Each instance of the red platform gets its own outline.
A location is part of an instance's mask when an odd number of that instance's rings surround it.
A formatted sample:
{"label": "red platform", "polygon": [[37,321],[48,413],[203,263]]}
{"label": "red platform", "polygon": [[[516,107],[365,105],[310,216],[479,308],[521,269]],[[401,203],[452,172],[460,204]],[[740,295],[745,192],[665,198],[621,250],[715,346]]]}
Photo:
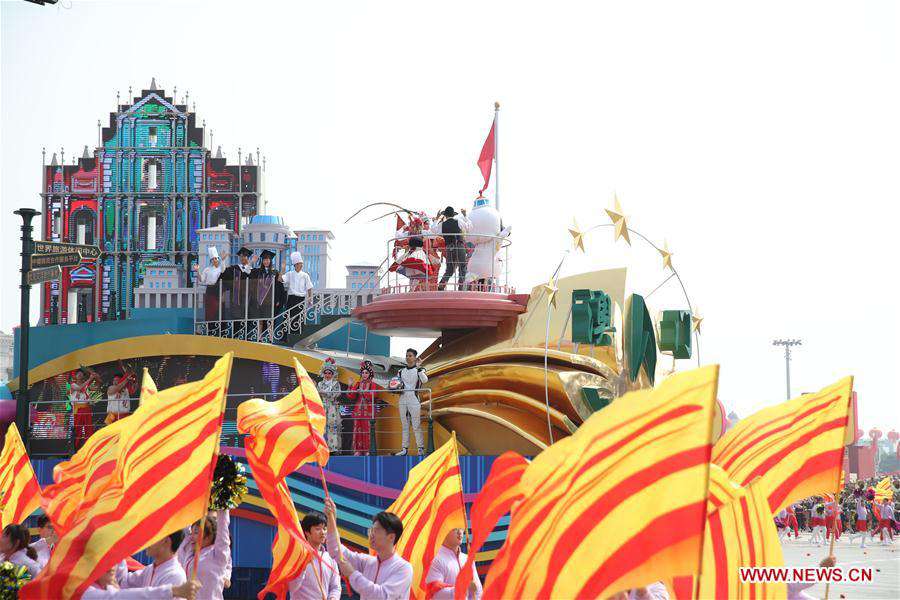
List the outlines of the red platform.
{"label": "red platform", "polygon": [[368,329],[379,334],[412,337],[430,337],[447,330],[471,329],[485,327],[494,328],[506,319],[525,313],[528,295],[469,291],[422,291],[424,292],[382,293],[367,305],[352,310],[352,317],[364,322]]}

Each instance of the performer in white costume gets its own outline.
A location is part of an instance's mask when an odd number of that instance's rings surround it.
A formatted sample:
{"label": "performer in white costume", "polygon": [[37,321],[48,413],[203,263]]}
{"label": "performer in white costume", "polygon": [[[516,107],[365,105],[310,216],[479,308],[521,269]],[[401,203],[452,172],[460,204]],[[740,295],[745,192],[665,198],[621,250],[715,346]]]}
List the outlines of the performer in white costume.
{"label": "performer in white costume", "polygon": [[500,250],[502,238],[508,237],[511,231],[510,227],[503,228],[502,218],[498,211],[492,206],[486,198],[480,197],[475,200],[473,209],[469,217],[471,229],[467,236],[467,245],[472,246],[474,250],[468,262],[466,279],[470,289],[481,291],[491,291],[498,281],[502,279],[504,266],[502,262]]}

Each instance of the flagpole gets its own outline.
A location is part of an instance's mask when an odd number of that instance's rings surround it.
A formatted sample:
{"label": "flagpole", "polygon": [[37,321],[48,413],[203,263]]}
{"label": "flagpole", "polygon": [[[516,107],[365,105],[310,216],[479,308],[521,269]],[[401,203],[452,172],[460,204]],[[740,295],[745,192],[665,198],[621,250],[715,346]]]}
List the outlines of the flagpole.
{"label": "flagpole", "polygon": [[198,534],[195,540],[194,549],[192,581],[199,581],[198,572],[200,545],[205,534],[205,524],[207,515],[209,508],[209,502],[216,464],[219,454],[221,433],[226,407],[228,385],[230,382],[232,360],[229,360],[225,375],[224,374],[225,385],[222,391],[222,396],[219,421],[217,429],[218,435],[213,436],[214,442],[213,455],[211,460],[210,479],[207,489],[205,502],[203,506],[203,511],[199,523]]}
{"label": "flagpole", "polygon": [[495,102],[494,129],[494,167],[495,189],[495,204],[494,208],[499,212],[499,173],[498,132],[499,110],[500,107],[499,102]]}

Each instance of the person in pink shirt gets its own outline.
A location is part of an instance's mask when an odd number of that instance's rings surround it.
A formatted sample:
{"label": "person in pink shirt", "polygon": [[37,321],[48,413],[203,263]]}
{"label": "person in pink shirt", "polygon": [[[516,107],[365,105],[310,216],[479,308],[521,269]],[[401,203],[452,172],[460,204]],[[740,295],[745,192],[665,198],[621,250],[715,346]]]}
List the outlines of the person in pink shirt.
{"label": "person in pink shirt", "polygon": [[316,511],[311,511],[305,515],[301,523],[301,527],[308,542],[317,551],[318,557],[314,557],[300,576],[289,582],[290,600],[321,600],[324,594],[325,600],[339,600],[341,593],[341,585],[338,564],[324,549],[327,533],[327,521],[325,515]]}
{"label": "person in pink shirt", "polygon": [[359,595],[361,600],[408,600],[413,574],[413,568],[411,564],[395,553],[394,546],[403,533],[403,525],[398,516],[389,512],[380,512],[373,517],[372,525],[369,530],[369,545],[374,554],[355,552],[340,544],[336,519],[336,506],[331,498],[325,498],[325,513],[328,519],[327,540],[328,553],[338,562],[341,575],[347,578],[351,586]]}
{"label": "person in pink shirt", "polygon": [[[468,556],[460,551],[463,537],[463,530],[459,528],[450,529],[434,558],[426,575],[426,586],[435,591],[431,597],[437,600],[452,600],[454,596],[454,587],[461,568],[467,561]],[[482,586],[473,562],[473,578],[468,588],[467,595],[467,600],[480,600],[482,593]]]}
{"label": "person in pink shirt", "polygon": [[[230,534],[229,530],[230,514],[228,510],[217,510],[214,517],[209,516],[205,517],[204,532],[198,561],[197,578],[202,584],[197,596],[198,600],[222,600],[226,579],[230,579]],[[177,553],[179,562],[189,579],[193,578],[195,544],[199,531],[199,524],[195,523],[179,547]]]}
{"label": "person in pink shirt", "polygon": [[145,568],[128,574],[118,581],[119,586],[124,590],[141,590],[139,595],[107,596],[117,598],[170,599],[188,588],[184,587],[187,582],[185,572],[178,560],[176,552],[184,538],[184,533],[181,529],[160,539],[146,548],[147,554],[153,559],[153,563]]}

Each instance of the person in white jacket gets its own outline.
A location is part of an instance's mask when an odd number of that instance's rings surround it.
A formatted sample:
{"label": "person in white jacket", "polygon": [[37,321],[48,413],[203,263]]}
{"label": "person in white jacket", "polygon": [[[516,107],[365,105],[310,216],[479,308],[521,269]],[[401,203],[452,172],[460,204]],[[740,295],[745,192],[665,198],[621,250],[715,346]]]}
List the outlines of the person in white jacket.
{"label": "person in white jacket", "polygon": [[37,524],[40,538],[30,546],[36,551],[38,564],[41,569],[49,562],[50,555],[54,546],[58,540],[58,536],[48,515],[43,514],[38,517]]}
{"label": "person in white jacket", "polygon": [[[204,534],[198,559],[197,576],[202,586],[196,598],[202,600],[222,600],[226,579],[230,579],[230,534],[229,530],[230,514],[228,510],[217,510],[214,517],[207,516],[204,526]],[[194,524],[180,546],[177,553],[179,562],[190,580],[193,576],[196,538],[199,534],[199,524]]]}
{"label": "person in white jacket", "polygon": [[118,586],[116,575],[118,565],[112,567],[93,583],[81,596],[81,600],[136,600],[182,598],[189,600],[195,600],[196,593],[200,586],[199,581],[187,581],[181,585],[173,586],[168,591],[163,587],[149,588],[135,588],[123,589]]}
{"label": "person in white jacket", "polygon": [[324,550],[327,533],[327,521],[325,515],[316,511],[311,511],[306,514],[301,522],[301,527],[308,542],[317,552],[317,556],[312,559],[300,576],[289,582],[290,600],[321,600],[324,595],[325,600],[339,600],[341,595],[341,585],[338,566],[335,560]]}
{"label": "person in white jacket", "polygon": [[184,587],[188,581],[184,570],[178,560],[177,550],[184,538],[183,530],[177,530],[147,547],[146,552],[153,559],[153,563],[145,568],[128,574],[117,582],[122,590],[141,590],[140,592],[134,591],[129,594],[108,596],[114,598],[122,598],[167,599],[177,597],[188,597],[181,595],[191,587]]}
{"label": "person in white jacket", "polygon": [[388,512],[380,512],[374,516],[369,532],[369,545],[374,554],[355,552],[340,544],[336,518],[336,507],[331,497],[326,497],[325,502],[325,512],[328,519],[327,546],[329,554],[337,561],[341,575],[348,578],[350,585],[359,595],[361,600],[408,600],[413,574],[413,566],[395,553],[394,546],[403,533],[403,525],[398,516]]}
{"label": "person in white jacket", "polygon": [[421,406],[418,391],[428,380],[425,369],[420,366],[417,350],[410,348],[406,350],[406,365],[400,369],[398,376],[402,384],[398,407],[402,425],[402,449],[396,453],[397,457],[408,455],[410,423],[417,443],[419,456],[424,456],[425,452],[423,436],[421,428],[421,417],[420,412]]}
{"label": "person in white jacket", "polygon": [[[460,551],[463,535],[463,530],[455,527],[446,536],[435,556],[426,575],[426,586],[436,588],[432,596],[435,600],[452,600],[454,596],[454,587],[460,571],[468,558],[466,554]],[[467,591],[467,600],[480,600],[482,593],[482,586],[474,562],[472,566],[473,577]]]}
{"label": "person in white jacket", "polygon": [[25,566],[33,579],[44,565],[39,564],[37,551],[29,545],[30,535],[28,528],[19,524],[9,524],[3,528],[2,535],[0,535],[0,561],[7,561],[17,566]]}

